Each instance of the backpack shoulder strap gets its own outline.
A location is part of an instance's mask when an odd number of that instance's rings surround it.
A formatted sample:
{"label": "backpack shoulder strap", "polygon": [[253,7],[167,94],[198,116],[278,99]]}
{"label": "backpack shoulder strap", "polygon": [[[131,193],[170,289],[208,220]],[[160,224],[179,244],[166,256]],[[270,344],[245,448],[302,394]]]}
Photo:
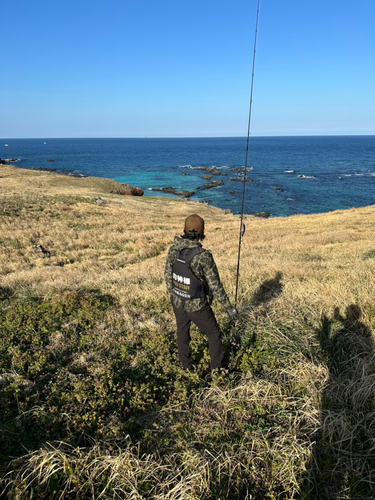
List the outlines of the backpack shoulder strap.
{"label": "backpack shoulder strap", "polygon": [[180,250],[176,250],[175,257],[175,261],[178,261],[183,263],[187,265],[189,265],[192,259],[198,254],[203,252],[205,250],[201,247],[189,248],[188,247]]}
{"label": "backpack shoulder strap", "polygon": [[201,247],[194,247],[189,253],[185,260],[186,265],[190,265],[191,262],[194,257],[199,254],[203,252],[205,250]]}

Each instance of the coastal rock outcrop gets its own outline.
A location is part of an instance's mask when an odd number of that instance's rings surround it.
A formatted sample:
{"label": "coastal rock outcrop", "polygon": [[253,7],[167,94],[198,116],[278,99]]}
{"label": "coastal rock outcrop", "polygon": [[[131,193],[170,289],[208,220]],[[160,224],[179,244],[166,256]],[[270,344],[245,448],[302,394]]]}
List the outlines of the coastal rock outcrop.
{"label": "coastal rock outcrop", "polygon": [[83,174],[76,171],[69,170],[63,169],[64,170],[59,170],[55,168],[38,167],[38,168],[33,167],[29,169],[39,171],[53,173],[61,175],[64,175],[72,177],[81,178],[87,177],[86,174]]}
{"label": "coastal rock outcrop", "polygon": [[12,162],[16,162],[20,161],[20,158],[16,158],[2,159],[0,157],[0,164],[6,164]]}
{"label": "coastal rock outcrop", "polygon": [[209,189],[223,185],[224,185],[224,182],[221,180],[216,180],[209,183],[205,183],[203,187],[200,188],[200,190],[205,190]]}
{"label": "coastal rock outcrop", "polygon": [[267,218],[270,217],[271,214],[267,212],[262,212],[253,214],[255,217]]}
{"label": "coastal rock outcrop", "polygon": [[228,174],[224,173],[223,173],[219,170],[212,167],[190,167],[192,166],[188,167],[191,170],[195,170],[204,171],[210,174],[211,175],[215,175],[228,176]]}
{"label": "coastal rock outcrop", "polygon": [[[244,182],[244,178],[242,177],[233,177],[229,178],[229,181]],[[247,177],[246,182],[253,182],[253,179],[249,178],[248,179]]]}
{"label": "coastal rock outcrop", "polygon": [[166,187],[164,188],[151,188],[151,191],[155,191],[162,192],[179,196],[183,196],[184,198],[188,198],[194,194],[194,192],[193,191],[181,190],[176,190],[172,187]]}
{"label": "coastal rock outcrop", "polygon": [[117,186],[109,192],[112,194],[126,195],[133,196],[143,196],[144,192],[141,188],[135,187],[125,184],[120,184],[119,188]]}

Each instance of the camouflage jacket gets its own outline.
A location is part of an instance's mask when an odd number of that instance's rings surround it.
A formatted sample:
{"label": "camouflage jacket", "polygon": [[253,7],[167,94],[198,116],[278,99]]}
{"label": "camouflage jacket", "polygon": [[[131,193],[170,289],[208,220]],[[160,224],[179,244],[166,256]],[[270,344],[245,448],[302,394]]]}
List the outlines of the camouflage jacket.
{"label": "camouflage jacket", "polygon": [[[207,295],[213,295],[220,303],[226,309],[232,306],[221,282],[217,268],[212,255],[207,249],[201,253],[195,256],[191,262],[190,268],[196,278],[204,282],[207,288]],[[203,247],[200,242],[186,239],[176,236],[174,240],[174,244],[169,248],[164,275],[167,288],[170,293],[172,305],[177,308],[182,309],[188,312],[194,312],[199,310],[208,305],[207,297],[188,300],[184,300],[173,293],[172,276],[172,269],[176,256],[176,251],[188,248]]]}

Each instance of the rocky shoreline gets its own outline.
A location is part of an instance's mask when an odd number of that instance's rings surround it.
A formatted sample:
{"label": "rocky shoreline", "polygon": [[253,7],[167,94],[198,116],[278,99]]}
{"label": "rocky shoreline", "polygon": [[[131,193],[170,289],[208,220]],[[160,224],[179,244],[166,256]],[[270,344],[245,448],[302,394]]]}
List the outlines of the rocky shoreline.
{"label": "rocky shoreline", "polygon": [[[37,175],[48,174],[43,177],[43,183],[47,188],[53,185],[59,185],[68,187],[72,189],[86,188],[90,187],[94,189],[99,188],[102,192],[107,193],[128,196],[143,196],[144,192],[141,188],[128,185],[107,178],[91,177],[76,171],[68,170],[60,170],[53,168],[48,168],[44,167],[25,169],[17,167],[9,163],[14,159],[6,160],[0,159],[1,172],[8,178],[22,176],[23,179],[31,179],[32,171]],[[1,175],[0,180],[5,176]]]}
{"label": "rocky shoreline", "polygon": [[20,158],[16,158],[2,159],[0,157],[0,164],[9,164],[11,162],[16,162],[20,161]]}
{"label": "rocky shoreline", "polygon": [[[212,176],[218,176],[229,177],[229,174],[220,171],[212,167],[193,167],[189,166],[191,167],[186,167],[190,170],[197,170],[206,172],[208,174],[202,175],[202,179],[210,181],[203,184],[203,186],[199,186],[193,191],[177,189],[171,186],[159,188],[149,188],[150,191],[161,192],[172,194],[177,196],[181,196],[184,198],[188,198],[195,194],[196,191],[201,191],[210,189],[221,186],[225,184],[223,180],[212,180]],[[243,176],[237,177],[231,177],[227,180],[237,182],[253,182],[253,179],[249,178],[245,180]],[[238,172],[243,172],[243,168],[233,168],[230,170]],[[189,175],[185,170],[181,173],[184,177]],[[235,192],[231,190],[230,194],[235,194]]]}
{"label": "rocky shoreline", "polygon": [[[212,180],[212,176],[228,177],[227,182],[255,182],[250,178],[244,179],[243,173],[243,168],[231,168],[231,171],[241,174],[235,177],[231,177],[226,173],[224,173],[217,169],[212,167],[186,167],[190,170],[196,170],[206,172],[201,178],[207,181],[193,191],[176,188],[170,186],[149,188],[149,191],[160,192],[188,199],[198,192],[216,188],[226,185],[223,179],[218,179]],[[111,180],[112,185],[109,191],[112,194],[136,196],[144,196],[144,191],[140,188],[121,183]],[[87,175],[78,172],[74,170],[58,170],[57,168],[45,167],[27,169],[35,171],[83,179],[90,179]],[[0,159],[0,164],[7,165],[11,162],[20,161],[20,159],[10,158],[12,159]],[[271,214],[267,212],[252,214],[257,217],[269,218]],[[230,192],[231,195],[236,195],[236,191],[232,190]],[[182,175],[189,175],[189,173],[183,170]],[[274,190],[283,190],[275,185]],[[53,162],[53,159],[48,159],[49,162]]]}
{"label": "rocky shoreline", "polygon": [[172,187],[165,187],[163,188],[150,188],[150,191],[161,192],[163,192],[169,194],[173,194],[177,196],[181,196],[184,198],[188,198],[193,195],[194,195],[194,191],[181,190],[177,190]]}

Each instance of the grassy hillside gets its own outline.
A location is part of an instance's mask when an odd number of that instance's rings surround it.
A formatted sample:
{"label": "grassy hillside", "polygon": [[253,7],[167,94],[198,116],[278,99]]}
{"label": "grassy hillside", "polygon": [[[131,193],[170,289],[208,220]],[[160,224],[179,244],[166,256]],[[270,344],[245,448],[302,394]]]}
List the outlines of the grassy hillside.
{"label": "grassy hillside", "polygon": [[[205,247],[212,250],[228,295],[234,297],[239,218],[218,209],[190,201],[115,195],[111,181],[78,178],[0,166],[0,473],[3,495],[13,499],[206,499],[367,499],[375,497],[375,336],[374,245],[375,206],[325,214],[263,220],[248,216],[242,250],[239,298],[240,319],[237,330],[240,343],[232,374],[210,376],[207,342],[202,332],[192,328],[192,346],[197,373],[185,373],[178,366],[174,318],[163,280],[165,256],[175,234],[180,234],[185,216],[196,212],[206,220]],[[230,325],[222,308],[215,301],[213,306],[222,328],[226,357],[230,357]]]}

